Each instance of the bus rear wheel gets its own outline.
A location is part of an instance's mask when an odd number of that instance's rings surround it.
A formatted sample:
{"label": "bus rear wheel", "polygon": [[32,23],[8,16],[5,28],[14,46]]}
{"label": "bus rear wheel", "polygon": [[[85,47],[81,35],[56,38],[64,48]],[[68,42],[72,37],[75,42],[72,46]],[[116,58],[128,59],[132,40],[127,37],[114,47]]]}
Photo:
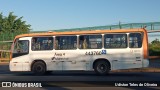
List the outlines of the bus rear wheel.
{"label": "bus rear wheel", "polygon": [[107,75],[109,73],[110,69],[108,62],[104,61],[100,60],[102,61],[97,61],[94,66],[94,71],[99,75]]}
{"label": "bus rear wheel", "polygon": [[46,67],[45,63],[41,62],[42,61],[39,61],[35,62],[32,66],[32,72],[36,75],[44,75],[46,72]]}

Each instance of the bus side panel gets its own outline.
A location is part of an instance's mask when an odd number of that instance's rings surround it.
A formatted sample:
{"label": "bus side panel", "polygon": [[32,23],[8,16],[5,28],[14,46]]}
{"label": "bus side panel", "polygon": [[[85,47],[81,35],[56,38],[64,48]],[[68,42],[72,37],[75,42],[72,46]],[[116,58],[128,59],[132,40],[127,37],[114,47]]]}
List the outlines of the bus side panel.
{"label": "bus side panel", "polygon": [[52,62],[58,62],[58,61],[62,63],[62,70],[85,70],[89,69],[90,61],[89,57],[85,57],[85,51],[84,53],[79,51],[80,50],[56,50],[54,54],[54,59],[52,59]]}
{"label": "bus side panel", "polygon": [[[141,51],[143,50],[139,49],[138,48],[139,52],[138,54],[134,53],[135,50],[129,49],[131,48],[127,48],[125,49],[115,49],[117,50],[113,49],[107,50],[108,54],[107,54],[109,58],[110,56],[112,63],[111,71],[112,70],[124,69],[135,68],[141,68],[142,66],[142,56]],[[136,60],[136,58],[137,57],[140,59]]]}
{"label": "bus side panel", "polygon": [[55,54],[54,50],[49,50],[45,51],[32,51],[30,54],[30,56],[33,63],[36,59],[36,61],[41,61],[45,62],[46,66],[46,68],[48,71],[55,70],[62,70],[62,61],[58,60],[55,61],[53,60],[55,56],[54,54]]}

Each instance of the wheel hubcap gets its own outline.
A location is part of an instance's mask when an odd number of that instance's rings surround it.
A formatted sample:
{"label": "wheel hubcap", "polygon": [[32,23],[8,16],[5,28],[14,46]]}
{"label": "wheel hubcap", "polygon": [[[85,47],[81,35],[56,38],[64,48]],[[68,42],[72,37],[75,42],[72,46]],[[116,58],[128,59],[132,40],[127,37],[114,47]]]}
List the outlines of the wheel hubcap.
{"label": "wheel hubcap", "polygon": [[106,71],[106,65],[102,64],[101,63],[98,67],[98,71],[102,73]]}
{"label": "wheel hubcap", "polygon": [[42,69],[42,67],[41,66],[37,66],[36,71],[40,72]]}

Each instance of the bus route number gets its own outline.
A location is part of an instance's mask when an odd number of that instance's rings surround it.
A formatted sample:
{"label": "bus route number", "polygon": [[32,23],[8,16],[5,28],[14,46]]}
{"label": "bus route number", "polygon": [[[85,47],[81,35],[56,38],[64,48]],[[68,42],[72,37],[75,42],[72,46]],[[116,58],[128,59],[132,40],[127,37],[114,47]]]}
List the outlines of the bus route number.
{"label": "bus route number", "polygon": [[88,51],[84,54],[87,55],[101,55],[102,52],[100,51]]}

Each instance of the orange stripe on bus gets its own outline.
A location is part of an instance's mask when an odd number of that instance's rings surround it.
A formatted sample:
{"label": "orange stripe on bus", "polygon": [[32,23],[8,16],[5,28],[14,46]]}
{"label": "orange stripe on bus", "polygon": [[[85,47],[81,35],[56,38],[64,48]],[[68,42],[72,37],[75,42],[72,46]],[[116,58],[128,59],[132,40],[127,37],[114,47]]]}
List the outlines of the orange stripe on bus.
{"label": "orange stripe on bus", "polygon": [[24,34],[16,36],[15,38],[25,37],[40,36],[52,36],[67,35],[75,35],[90,34],[95,34],[110,33],[122,33],[126,32],[124,33],[131,32],[145,32],[145,30],[143,29],[120,29],[116,30],[100,30],[86,31],[80,31],[66,32],[51,32],[47,33],[49,32],[43,33],[36,33]]}

